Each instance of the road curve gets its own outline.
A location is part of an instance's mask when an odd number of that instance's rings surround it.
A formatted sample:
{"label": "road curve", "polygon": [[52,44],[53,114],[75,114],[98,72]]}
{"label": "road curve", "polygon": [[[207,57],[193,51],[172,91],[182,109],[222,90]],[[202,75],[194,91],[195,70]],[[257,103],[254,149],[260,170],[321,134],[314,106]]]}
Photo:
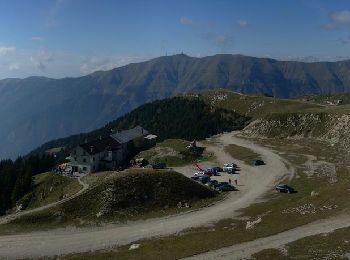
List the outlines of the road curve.
{"label": "road curve", "polygon": [[116,246],[125,245],[141,239],[174,234],[188,228],[201,226],[212,223],[224,218],[233,217],[238,215],[238,210],[248,206],[260,199],[267,191],[271,190],[277,180],[288,174],[288,170],[283,161],[279,156],[268,149],[233,135],[233,133],[227,133],[217,137],[218,142],[217,145],[211,145],[207,148],[213,151],[220,162],[233,160],[229,155],[223,152],[223,146],[232,143],[249,148],[260,154],[266,165],[260,167],[256,167],[240,164],[242,172],[238,175],[234,175],[238,180],[238,187],[240,191],[231,193],[226,199],[210,207],[203,208],[203,209],[166,217],[133,222],[126,224],[70,230],[66,229],[62,230],[53,230],[49,232],[36,232],[25,234],[0,236],[0,256],[13,258],[53,256],[63,254],[83,252],[101,249],[112,246]]}

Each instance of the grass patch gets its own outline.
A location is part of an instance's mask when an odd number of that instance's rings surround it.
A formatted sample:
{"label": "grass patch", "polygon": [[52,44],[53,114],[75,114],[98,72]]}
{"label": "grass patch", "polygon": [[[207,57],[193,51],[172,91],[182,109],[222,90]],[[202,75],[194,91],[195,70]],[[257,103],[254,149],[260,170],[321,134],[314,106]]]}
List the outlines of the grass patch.
{"label": "grass patch", "polygon": [[251,150],[251,149],[233,144],[230,144],[224,147],[225,151],[231,155],[234,158],[242,161],[249,165],[251,165],[254,160],[260,159],[260,155]]}
{"label": "grass patch", "polygon": [[144,158],[151,162],[164,162],[167,166],[172,167],[183,166],[197,160],[208,160],[213,158],[212,154],[205,151],[205,148],[201,147],[198,147],[198,153],[193,155],[187,147],[191,143],[185,140],[179,139],[167,139],[149,150],[143,151],[137,155],[137,158]]}
{"label": "grass patch", "polygon": [[268,114],[275,113],[278,111],[291,112],[309,110],[321,110],[324,108],[321,106],[316,104],[312,104],[305,102],[297,100],[285,99],[276,99],[271,97],[261,96],[247,95],[243,95],[229,91],[225,90],[211,90],[201,93],[199,93],[199,97],[202,98],[213,106],[233,111],[243,115],[250,116],[254,118],[260,118]]}
{"label": "grass patch", "polygon": [[34,187],[33,191],[29,193],[22,198],[17,202],[17,206],[18,205],[22,204],[25,209],[31,209],[43,206],[52,203],[59,201],[65,197],[68,197],[78,192],[82,188],[77,179],[66,177],[48,172],[46,173],[39,174],[34,177]]}
{"label": "grass patch", "polygon": [[[284,255],[279,250],[273,249],[269,249],[263,250],[253,255],[251,259],[262,259],[260,260],[269,259],[348,259],[350,250],[350,228],[344,228],[335,231],[331,233],[312,236],[303,238],[293,242],[286,245],[284,249]],[[282,258],[277,258],[279,256]]]}

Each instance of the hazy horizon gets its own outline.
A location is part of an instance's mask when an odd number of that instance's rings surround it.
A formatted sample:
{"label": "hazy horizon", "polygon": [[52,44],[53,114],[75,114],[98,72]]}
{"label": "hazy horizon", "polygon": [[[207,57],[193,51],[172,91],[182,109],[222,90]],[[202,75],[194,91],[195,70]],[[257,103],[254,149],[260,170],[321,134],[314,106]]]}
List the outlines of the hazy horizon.
{"label": "hazy horizon", "polygon": [[134,62],[138,62],[165,55],[171,55],[182,52],[195,57],[200,57],[223,53],[272,58],[283,60],[318,61],[332,61],[346,59],[350,50],[350,36],[348,32],[350,24],[350,13],[347,1],[282,1],[270,0],[264,2],[264,9],[259,1],[175,1],[130,1],[126,3],[122,1],[91,1],[87,3],[81,0],[55,0],[47,1],[42,0],[34,2],[8,1],[0,2],[0,19],[2,31],[0,38],[0,79],[9,78],[23,78],[31,76],[44,76],[54,78],[82,76],[98,70],[107,70]]}

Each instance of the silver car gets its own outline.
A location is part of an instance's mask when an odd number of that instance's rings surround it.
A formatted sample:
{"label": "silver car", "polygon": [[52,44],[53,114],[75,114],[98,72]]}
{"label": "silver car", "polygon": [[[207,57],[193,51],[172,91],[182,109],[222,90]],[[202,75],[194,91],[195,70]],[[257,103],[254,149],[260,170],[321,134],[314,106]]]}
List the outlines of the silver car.
{"label": "silver car", "polygon": [[237,165],[234,163],[230,163],[228,164],[224,164],[223,167],[223,171],[226,172],[230,173],[235,170],[237,169]]}

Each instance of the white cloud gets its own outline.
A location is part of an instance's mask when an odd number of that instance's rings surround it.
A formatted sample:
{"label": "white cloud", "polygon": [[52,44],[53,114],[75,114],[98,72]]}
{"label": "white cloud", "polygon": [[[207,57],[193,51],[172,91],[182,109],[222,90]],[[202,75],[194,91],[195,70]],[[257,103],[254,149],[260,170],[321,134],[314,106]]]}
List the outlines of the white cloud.
{"label": "white cloud", "polygon": [[350,11],[348,10],[342,10],[344,11],[333,12],[335,13],[331,14],[331,18],[335,23],[340,24],[350,24]]}
{"label": "white cloud", "polygon": [[241,28],[245,28],[249,26],[250,25],[248,21],[244,20],[239,20],[238,23]]}
{"label": "white cloud", "polygon": [[2,56],[10,54],[16,51],[16,47],[10,46],[0,46],[0,56]]}
{"label": "white cloud", "polygon": [[338,28],[339,26],[350,25],[350,10],[344,10],[340,11],[334,12],[330,15],[330,20],[332,20],[328,23],[321,26],[326,30],[330,30]]}
{"label": "white cloud", "polygon": [[181,17],[180,19],[180,23],[187,26],[196,26],[200,25],[200,23],[189,18],[185,17]]}
{"label": "white cloud", "polygon": [[46,39],[44,37],[40,36],[34,36],[30,38],[32,41],[43,41]]}

